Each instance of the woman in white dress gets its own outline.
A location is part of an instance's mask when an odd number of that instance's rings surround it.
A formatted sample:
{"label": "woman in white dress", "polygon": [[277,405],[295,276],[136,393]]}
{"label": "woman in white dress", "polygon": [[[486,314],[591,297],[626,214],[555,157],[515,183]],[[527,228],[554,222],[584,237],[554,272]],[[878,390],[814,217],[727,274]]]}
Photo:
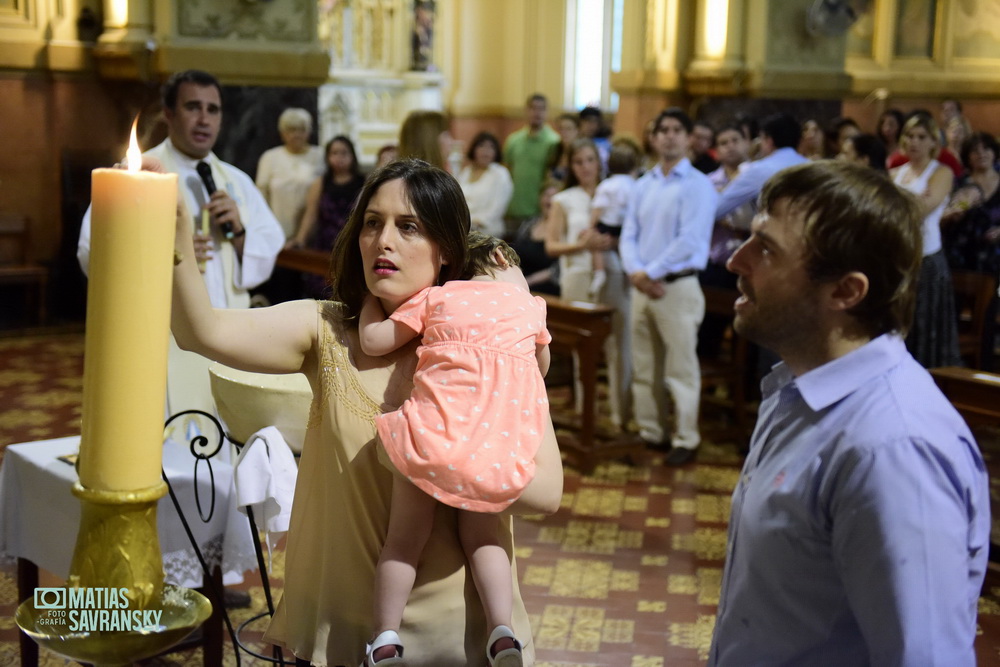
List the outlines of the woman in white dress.
{"label": "woman in white dress", "polygon": [[472,229],[502,238],[505,231],[505,225],[503,217],[513,193],[513,184],[511,176],[507,168],[500,164],[501,152],[497,138],[489,132],[480,132],[473,140],[467,153],[468,163],[458,174],[458,181],[466,198],[472,221]]}
{"label": "woman in white dress", "polygon": [[902,188],[915,194],[925,215],[922,228],[923,244],[923,256],[917,286],[916,307],[912,324],[906,339],[907,347],[916,360],[927,368],[962,364],[959,351],[953,287],[950,273],[942,247],[940,221],[953,185],[953,172],[935,159],[939,149],[939,129],[930,115],[915,114],[904,125],[902,136],[903,148],[910,161],[890,172],[893,181]]}
{"label": "woman in white dress", "polygon": [[[588,138],[579,138],[571,144],[569,155],[569,170],[565,189],[554,196],[549,215],[545,248],[548,254],[559,258],[559,273],[560,295],[563,300],[601,303],[615,308],[612,332],[605,341],[604,352],[608,367],[610,415],[613,427],[621,429],[627,424],[628,398],[628,350],[623,348],[625,320],[621,301],[599,298],[591,293],[591,282],[594,276],[591,250],[609,250],[612,244],[611,237],[602,235],[591,226],[591,213],[592,201],[601,178],[602,165],[597,146]],[[577,387],[577,410],[581,409],[582,391]],[[604,296],[611,297],[611,290],[603,290]]]}
{"label": "woman in white dress", "polygon": [[282,227],[287,239],[293,237],[305,207],[307,190],[312,182],[323,173],[323,153],[320,147],[308,143],[312,127],[312,118],[306,109],[288,108],[279,116],[278,126],[283,145],[265,151],[259,160],[256,177],[256,184]]}
{"label": "woman in white dress", "polygon": [[[309,112],[300,108],[288,108],[279,116],[278,127],[283,144],[265,151],[258,162],[255,183],[281,226],[286,239],[292,239],[306,205],[307,192],[310,185],[323,171],[323,153],[321,148],[308,143],[312,128],[312,118]],[[269,279],[254,291],[252,304],[259,306],[278,303],[302,297],[302,281],[299,273],[283,267],[275,267]]]}

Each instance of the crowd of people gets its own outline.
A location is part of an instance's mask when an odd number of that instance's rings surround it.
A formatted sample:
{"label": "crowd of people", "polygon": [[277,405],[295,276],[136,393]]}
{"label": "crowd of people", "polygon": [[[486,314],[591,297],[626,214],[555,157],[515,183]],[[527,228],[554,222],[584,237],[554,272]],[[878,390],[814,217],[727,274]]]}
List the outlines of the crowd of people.
{"label": "crowd of people", "polygon": [[[471,212],[473,229],[506,239],[524,259],[532,288],[572,300],[603,303],[616,308],[614,332],[607,345],[612,426],[621,428],[637,417],[632,411],[633,330],[630,302],[630,277],[621,262],[618,245],[633,187],[639,177],[654,172],[662,159],[654,120],[645,128],[642,147],[627,132],[616,136],[596,107],[557,114],[550,124],[547,98],[535,93],[525,102],[525,125],[502,140],[490,131],[479,132],[466,146],[452,138],[446,116],[436,111],[413,111],[403,123],[399,143],[380,150],[377,167],[396,157],[417,157],[452,172],[460,183]],[[969,271],[1000,275],[1000,196],[997,142],[990,134],[974,131],[956,99],[943,101],[938,119],[928,110],[885,110],[868,133],[849,117],[824,122],[778,114],[758,119],[743,115],[718,125],[700,118],[691,121],[684,158],[710,179],[719,197],[709,241],[708,260],[681,267],[694,270],[703,285],[735,288],[736,277],[724,267],[728,256],[748,235],[756,199],[765,181],[782,169],[807,160],[838,158],[879,170],[920,197],[925,208],[924,249],[916,320],[906,344],[924,366],[960,365],[950,271]],[[286,233],[286,246],[330,252],[365,179],[351,138],[338,135],[326,145],[324,166],[319,147],[307,145],[312,120],[304,109],[288,109],[278,120],[284,144],[262,155],[256,181]],[[325,280],[315,276],[302,277],[279,267],[254,297],[265,305],[303,296],[321,298],[328,294]],[[718,348],[725,321],[711,314],[697,325],[697,352],[711,354]],[[988,314],[981,365],[991,368],[997,304],[995,299]],[[698,438],[639,428],[643,439],[653,444],[692,442]],[[610,187],[614,181],[614,200],[608,211],[597,186]],[[775,358],[767,350],[760,352],[759,372],[763,374]],[[596,157],[597,173],[586,171],[591,151]],[[665,374],[666,385],[680,391],[681,382]],[[694,354],[685,343],[685,363],[693,363]],[[624,171],[611,169],[624,158],[630,166]],[[640,336],[640,346],[651,335],[651,329]],[[609,223],[599,217],[620,218]]]}
{"label": "crowd of people", "polygon": [[[972,436],[923,368],[958,361],[948,267],[996,272],[1000,231],[996,139],[962,125],[958,103],[950,104],[943,134],[930,112],[885,113],[870,136],[848,118],[823,127],[782,113],[715,126],[671,106],[649,122],[642,143],[613,133],[596,107],[559,116],[553,130],[542,94],[527,99],[526,124],[503,141],[485,131],[470,141],[464,162],[442,113],[422,110],[406,117],[397,145],[379,152],[380,167],[365,179],[351,139],[338,135],[321,152],[304,141],[311,129],[308,113],[290,109],[278,119],[284,144],[263,155],[257,182],[211,153],[222,122],[221,87],[208,73],[188,70],[169,79],[162,96],[169,137],[144,157],[144,167],[179,174],[172,327],[178,350],[254,372],[304,372],[315,392],[288,535],[284,592],[266,637],[293,650],[299,664],[376,665],[406,665],[532,665],[535,652],[517,582],[509,513],[553,513],[561,501],[562,469],[541,377],[549,364],[544,304],[530,290],[609,305],[615,312],[606,349],[612,422],[666,453],[666,465],[688,465],[701,442],[699,352],[718,344],[721,323],[706,319],[702,283],[735,288],[734,325],[775,366],[763,382],[759,422],[735,496],[711,664],[974,664],[975,606],[989,544],[989,504],[984,466]],[[250,308],[249,291],[266,283],[282,247],[308,247],[331,253],[330,275],[309,294],[278,294],[273,307]],[[942,155],[956,148],[965,166],[958,181]],[[88,267],[89,223],[80,237],[80,264]]]}

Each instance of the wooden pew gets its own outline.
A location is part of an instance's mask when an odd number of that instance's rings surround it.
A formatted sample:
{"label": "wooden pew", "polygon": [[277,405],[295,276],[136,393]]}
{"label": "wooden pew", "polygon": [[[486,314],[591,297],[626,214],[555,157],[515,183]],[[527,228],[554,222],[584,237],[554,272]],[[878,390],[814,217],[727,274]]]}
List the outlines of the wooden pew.
{"label": "wooden pew", "polygon": [[330,253],[316,250],[301,249],[285,249],[280,252],[276,261],[276,266],[324,277],[328,276],[331,258]]}
{"label": "wooden pew", "polygon": [[[943,367],[928,370],[940,389],[973,429],[978,425],[1000,425],[1000,375],[961,367]],[[989,559],[993,564],[1000,563],[1000,537],[994,529],[991,539]],[[991,503],[993,514],[997,512],[996,503]]]}
{"label": "wooden pew", "polygon": [[953,405],[971,425],[980,424],[1000,424],[1000,375],[961,367],[933,368],[929,371],[941,390]]}
{"label": "wooden pew", "polygon": [[552,418],[557,430],[557,437],[560,447],[571,463],[588,473],[599,460],[640,454],[643,450],[641,441],[635,437],[601,433],[597,427],[597,377],[604,341],[611,332],[613,307],[583,302],[568,302],[552,296],[539,294],[547,303],[547,325],[553,338],[551,347],[554,352],[576,353],[579,364],[579,374],[582,387],[582,413],[553,411]]}

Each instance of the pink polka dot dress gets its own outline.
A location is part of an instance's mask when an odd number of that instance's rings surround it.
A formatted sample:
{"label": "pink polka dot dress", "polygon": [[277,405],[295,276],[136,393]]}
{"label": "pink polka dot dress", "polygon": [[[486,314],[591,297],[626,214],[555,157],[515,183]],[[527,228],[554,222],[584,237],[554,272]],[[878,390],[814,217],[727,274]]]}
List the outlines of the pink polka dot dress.
{"label": "pink polka dot dress", "polygon": [[536,344],[548,344],[552,339],[546,327],[545,301],[520,287],[502,282],[480,281],[451,281],[441,286],[424,289],[389,316],[423,334],[411,396],[398,410],[375,418],[380,439],[395,467],[419,488],[441,502],[460,509],[493,513],[503,511],[521,492],[535,474],[534,458],[543,436],[549,405],[536,358]]}

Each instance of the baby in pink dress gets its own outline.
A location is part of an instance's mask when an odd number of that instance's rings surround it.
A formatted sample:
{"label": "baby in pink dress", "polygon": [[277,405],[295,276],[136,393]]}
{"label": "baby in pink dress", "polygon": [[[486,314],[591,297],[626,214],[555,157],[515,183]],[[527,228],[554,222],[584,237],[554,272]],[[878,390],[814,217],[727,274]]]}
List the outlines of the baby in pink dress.
{"label": "baby in pink dress", "polygon": [[502,241],[474,231],[469,236],[469,280],[452,281],[422,290],[386,317],[377,299],[368,298],[360,315],[361,348],[369,355],[384,355],[422,334],[411,396],[399,410],[379,416],[375,422],[383,446],[400,475],[394,481],[389,531],[376,572],[375,618],[378,635],[370,646],[365,665],[402,665],[402,650],[397,633],[416,572],[416,564],[432,528],[436,500],[464,511],[459,513],[459,534],[492,631],[486,650],[490,665],[518,667],[522,664],[520,646],[510,629],[512,609],[510,562],[498,541],[499,513],[515,501],[536,472],[534,460],[549,414],[543,378],[549,363],[545,301],[531,295],[512,249]]}

